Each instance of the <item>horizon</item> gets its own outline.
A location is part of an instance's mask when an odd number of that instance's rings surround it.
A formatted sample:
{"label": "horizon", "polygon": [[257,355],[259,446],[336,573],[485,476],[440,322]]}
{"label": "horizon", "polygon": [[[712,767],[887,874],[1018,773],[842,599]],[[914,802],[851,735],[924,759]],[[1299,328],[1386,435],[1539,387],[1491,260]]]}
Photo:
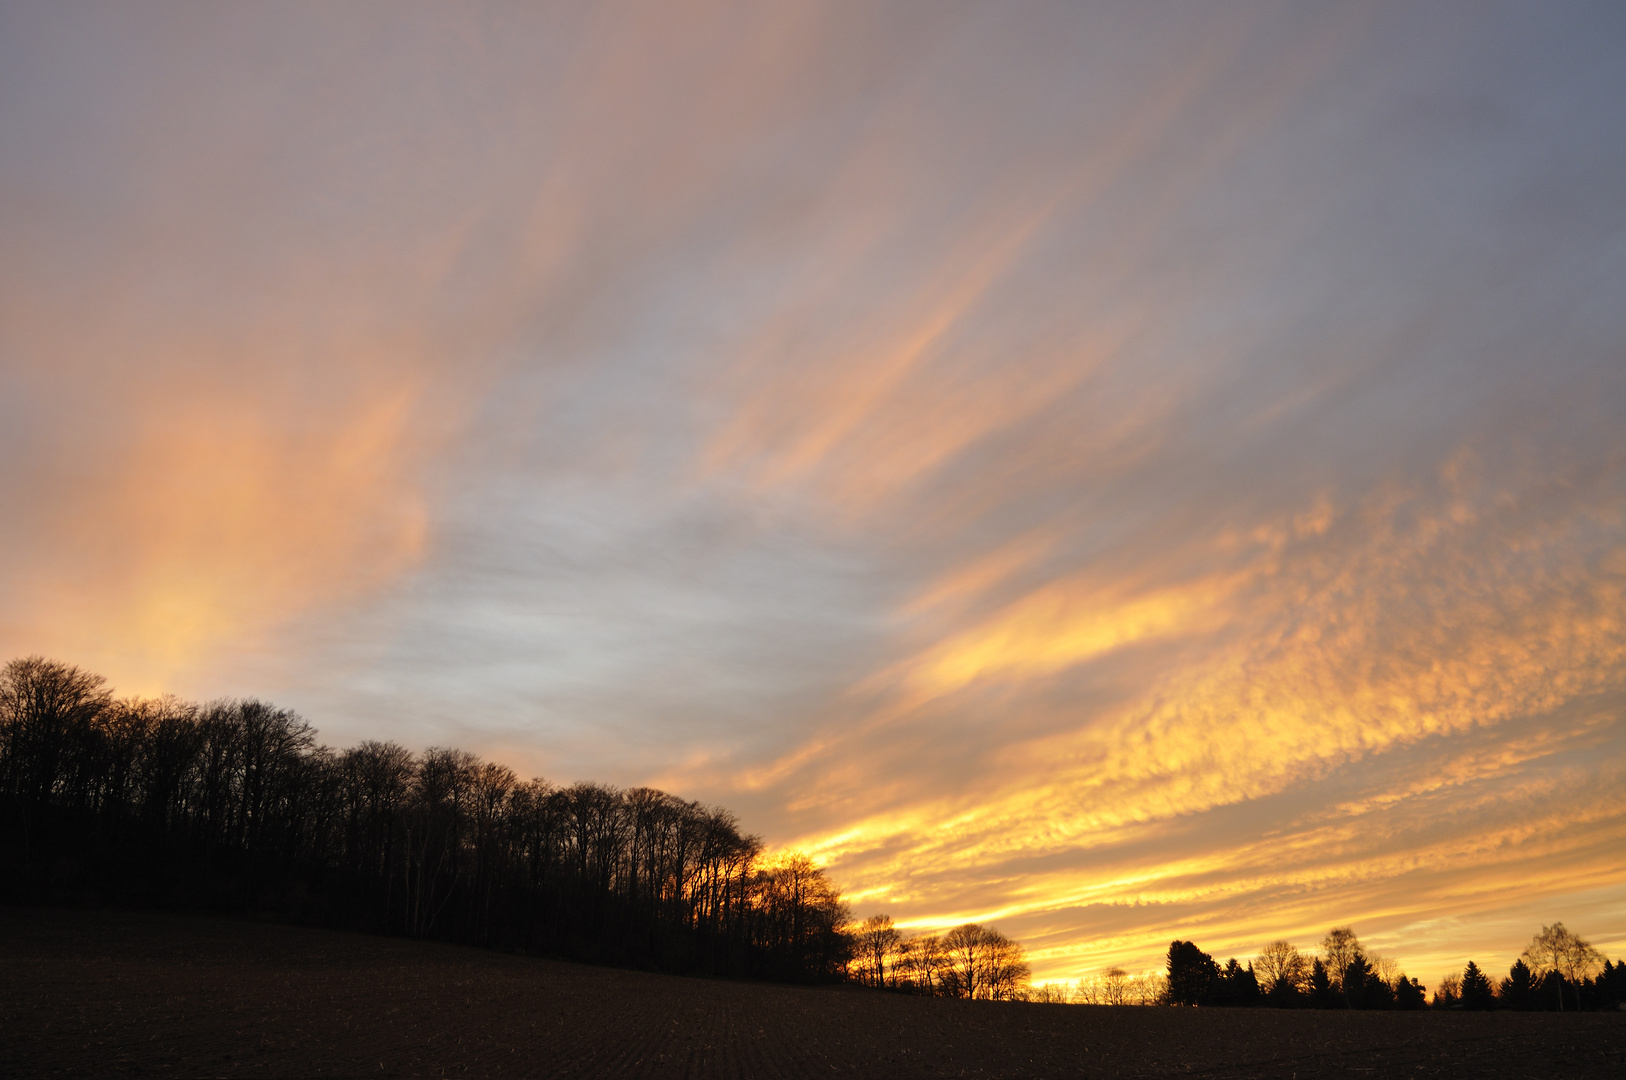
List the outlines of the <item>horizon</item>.
{"label": "horizon", "polygon": [[1577,4],[1019,6],[813,5],[445,10],[387,5],[235,9],[0,6],[0,224],[7,246],[0,324],[0,659],[38,654],[104,675],[119,694],[259,698],[297,710],[334,747],[369,739],[463,748],[556,783],[645,784],[730,809],[772,848],[812,854],[863,916],[885,912],[906,930],[989,923],[1028,947],[1036,983],[1159,969],[1171,939],[1245,962],[1278,937],[1309,953],[1337,925],[1433,988],[1471,960],[1499,978],[1541,926],[1560,921],[1618,961],[1626,951],[1626,266],[1626,12]]}

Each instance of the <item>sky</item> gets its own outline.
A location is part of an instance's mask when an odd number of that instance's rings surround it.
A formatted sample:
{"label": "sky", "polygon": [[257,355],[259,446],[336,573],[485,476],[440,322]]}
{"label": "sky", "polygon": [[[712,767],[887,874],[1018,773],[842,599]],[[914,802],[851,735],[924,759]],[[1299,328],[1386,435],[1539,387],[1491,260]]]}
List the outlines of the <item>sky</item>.
{"label": "sky", "polygon": [[1431,985],[1471,959],[1500,974],[1541,926],[1559,920],[1615,958],[1626,956],[1626,102],[1626,9],[1614,4],[1133,3],[0,5],[0,655],[45,655],[104,674],[120,693],[259,697],[299,710],[334,747],[370,738],[470,749],[550,781],[648,784],[731,809],[771,848],[812,852],[862,916],[886,912],[911,932],[978,920],[1024,942],[1041,981],[1158,968],[1172,938],[1245,960],[1278,937],[1310,950],[1336,925]]}

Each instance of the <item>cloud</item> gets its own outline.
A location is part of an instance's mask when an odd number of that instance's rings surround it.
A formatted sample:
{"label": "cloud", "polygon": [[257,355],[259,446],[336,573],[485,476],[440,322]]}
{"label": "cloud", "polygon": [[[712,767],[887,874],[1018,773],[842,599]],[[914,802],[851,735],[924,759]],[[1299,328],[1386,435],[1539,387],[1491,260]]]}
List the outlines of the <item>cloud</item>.
{"label": "cloud", "polygon": [[0,42],[0,498],[0,645],[89,664],[128,690],[264,694],[300,707],[334,740],[378,736],[471,746],[564,778],[656,783],[732,806],[773,844],[815,851],[864,912],[885,908],[910,927],[988,918],[1031,944],[1042,977],[1154,964],[1174,935],[1242,956],[1283,933],[1305,945],[1342,922],[1426,974],[1518,951],[1518,921],[1567,904],[1583,933],[1619,940],[1620,712],[1626,668],[1621,243],[1620,26],[1608,15],[1529,21],[1489,8],[1469,19],[1349,4],[1331,12],[1242,7],[1202,16],[1066,6],[1003,11],[723,6],[660,11],[234,11],[97,18],[10,11]]}

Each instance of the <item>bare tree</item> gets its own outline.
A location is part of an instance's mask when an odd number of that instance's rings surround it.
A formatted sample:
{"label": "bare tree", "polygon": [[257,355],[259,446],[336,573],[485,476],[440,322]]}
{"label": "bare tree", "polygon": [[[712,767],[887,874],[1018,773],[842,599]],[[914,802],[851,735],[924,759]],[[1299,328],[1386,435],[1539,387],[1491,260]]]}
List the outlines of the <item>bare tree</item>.
{"label": "bare tree", "polygon": [[1034,1003],[1047,1004],[1065,1004],[1069,1002],[1072,995],[1065,983],[1042,983],[1030,988],[1027,996],[1027,1000]]}
{"label": "bare tree", "polygon": [[[1540,977],[1552,972],[1575,985],[1577,1008],[1580,1009],[1580,983],[1604,961],[1603,955],[1589,944],[1572,933],[1559,921],[1549,926],[1543,926],[1521,955]],[[1562,981],[1557,986],[1559,1010],[1563,1009]]]}
{"label": "bare tree", "polygon": [[[161,903],[203,888],[212,903],[259,908],[380,930],[705,973],[808,979],[834,979],[847,970],[854,943],[841,895],[811,860],[796,853],[764,863],[761,839],[743,834],[734,815],[649,788],[626,791],[585,782],[561,789],[539,779],[521,783],[510,769],[458,750],[430,748],[420,757],[393,743],[369,742],[338,753],[317,744],[312,728],[291,711],[254,700],[220,700],[200,706],[171,699],[113,701],[100,676],[31,656],[0,668],[0,846],[31,872],[0,875],[0,892],[24,894],[64,866],[66,888],[152,896]],[[894,985],[902,974],[930,994],[963,986],[981,998],[1024,994],[1029,971],[1020,946],[987,930],[967,978],[952,976],[942,938],[927,936],[904,945],[888,920],[871,921],[874,981]]]}
{"label": "bare tree", "polygon": [[1086,976],[1079,979],[1071,992],[1071,1001],[1078,1004],[1100,1005],[1106,1003],[1101,978],[1094,976]]}
{"label": "bare tree", "polygon": [[947,962],[947,958],[942,938],[936,935],[923,935],[910,939],[901,950],[900,965],[917,992],[928,996],[935,996],[943,992],[943,979]]}
{"label": "bare tree", "polygon": [[36,656],[10,661],[0,672],[0,794],[41,808],[57,791],[81,735],[112,702],[103,677]]}
{"label": "bare tree", "polygon": [[1020,944],[990,929],[987,952],[986,984],[989,998],[997,1000],[1019,1000],[1027,994],[1031,970],[1026,958],[1026,951]]}
{"label": "bare tree", "polygon": [[888,985],[887,974],[888,961],[895,958],[903,938],[888,915],[878,914],[867,919],[856,928],[856,957],[858,961],[860,980],[879,987]]}
{"label": "bare tree", "polygon": [[983,954],[985,929],[977,924],[969,923],[955,928],[943,936],[943,946],[947,961],[943,983],[954,996],[968,998],[983,996]]}
{"label": "bare tree", "polygon": [[1169,1004],[1170,998],[1169,980],[1165,973],[1158,971],[1152,971],[1144,974],[1136,980],[1135,995],[1135,1003],[1146,1006],[1159,1006]]}
{"label": "bare tree", "polygon": [[948,960],[942,984],[951,996],[985,999],[1011,999],[1019,996],[1025,989],[1030,971],[1023,948],[994,929],[968,923],[954,929],[943,937],[943,948]]}
{"label": "bare tree", "polygon": [[1363,950],[1358,939],[1350,927],[1338,927],[1331,930],[1321,943],[1326,970],[1333,987],[1341,992],[1344,972],[1357,956],[1363,955]]}
{"label": "bare tree", "polygon": [[1277,940],[1268,944],[1255,960],[1254,966],[1266,995],[1296,992],[1306,984],[1310,971],[1310,965],[1299,951],[1289,941]]}

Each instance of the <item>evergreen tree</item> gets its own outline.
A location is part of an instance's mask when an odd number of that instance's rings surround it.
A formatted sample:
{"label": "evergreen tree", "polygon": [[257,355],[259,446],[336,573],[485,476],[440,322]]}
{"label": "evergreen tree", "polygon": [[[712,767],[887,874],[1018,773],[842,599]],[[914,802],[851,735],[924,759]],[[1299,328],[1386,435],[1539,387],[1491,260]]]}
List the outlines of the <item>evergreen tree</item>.
{"label": "evergreen tree", "polygon": [[1362,1007],[1366,1009],[1392,1009],[1395,1004],[1395,991],[1377,970],[1368,970],[1366,975]]}
{"label": "evergreen tree", "polygon": [[1472,960],[1467,965],[1462,977],[1461,1000],[1464,1007],[1470,1010],[1485,1011],[1495,1007],[1495,998],[1490,982]]}
{"label": "evergreen tree", "polygon": [[1353,1009],[1362,1009],[1367,1007],[1366,1000],[1367,994],[1368,976],[1373,974],[1365,957],[1358,954],[1349,964],[1343,973],[1342,984],[1347,1007]]}
{"label": "evergreen tree", "polygon": [[1402,1010],[1420,1010],[1426,1008],[1426,991],[1416,978],[1409,979],[1402,975],[1395,989],[1395,1007]]}
{"label": "evergreen tree", "polygon": [[1510,969],[1508,977],[1502,980],[1499,989],[1499,996],[1502,1007],[1511,1009],[1524,1010],[1532,1008],[1533,977],[1530,968],[1521,958],[1515,962]]}
{"label": "evergreen tree", "polygon": [[1249,1007],[1261,1005],[1263,999],[1263,993],[1256,973],[1251,962],[1243,970],[1240,980],[1238,997],[1241,1003]]}
{"label": "evergreen tree", "polygon": [[1219,979],[1220,989],[1216,999],[1219,1004],[1241,1007],[1253,1007],[1259,1005],[1262,997],[1258,981],[1251,964],[1244,967],[1234,958],[1230,958]]}
{"label": "evergreen tree", "polygon": [[1608,1009],[1619,1009],[1626,1001],[1626,961],[1612,964],[1607,960],[1598,979],[1598,985],[1601,1007]]}
{"label": "evergreen tree", "polygon": [[1342,997],[1333,987],[1326,968],[1321,959],[1317,958],[1312,965],[1309,994],[1311,1006],[1320,1009],[1345,1007]]}
{"label": "evergreen tree", "polygon": [[1536,981],[1534,1007],[1543,1011],[1562,1011],[1563,999],[1566,988],[1566,984],[1562,976],[1556,971],[1547,971]]}
{"label": "evergreen tree", "polygon": [[1170,1004],[1194,1006],[1211,1002],[1214,996],[1214,984],[1218,977],[1218,970],[1211,956],[1203,952],[1192,942],[1176,940],[1171,943],[1167,957]]}

